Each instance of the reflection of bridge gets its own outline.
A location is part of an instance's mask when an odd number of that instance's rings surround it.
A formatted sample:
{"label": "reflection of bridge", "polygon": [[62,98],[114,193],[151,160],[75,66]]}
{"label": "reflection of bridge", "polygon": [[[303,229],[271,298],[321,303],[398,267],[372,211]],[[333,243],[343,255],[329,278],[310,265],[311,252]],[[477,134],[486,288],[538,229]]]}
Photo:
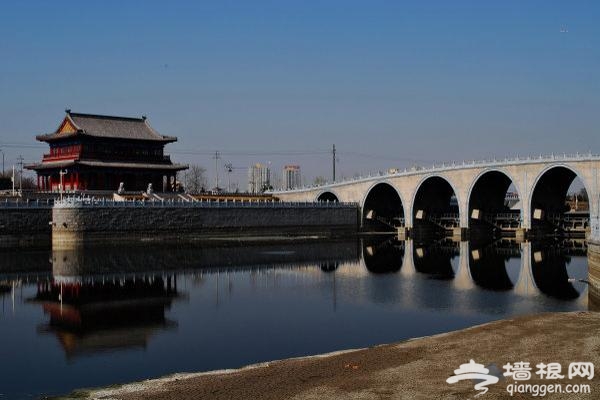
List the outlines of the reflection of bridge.
{"label": "reflection of bridge", "polygon": [[579,275],[571,277],[567,268],[571,256],[585,257],[585,242],[565,242],[558,246],[546,246],[540,243],[506,241],[491,243],[482,246],[465,241],[458,243],[446,240],[420,244],[410,239],[390,247],[393,242],[389,242],[387,247],[369,243],[363,245],[363,261],[367,270],[371,272],[397,272],[406,279],[420,273],[433,278],[452,280],[454,288],[461,290],[472,289],[477,286],[486,289],[497,291],[513,290],[519,296],[530,296],[540,293],[560,299],[579,299],[587,301],[587,285],[578,281],[588,279],[584,271],[577,271]]}
{"label": "reflection of bridge", "polygon": [[[280,191],[273,193],[283,201],[338,201],[359,203],[362,214],[362,225],[366,228],[383,229],[387,226],[404,227],[403,232],[417,232],[444,229],[463,236],[469,229],[515,231],[519,236],[529,231],[566,233],[583,232],[590,227],[593,235],[599,236],[600,183],[598,173],[600,166],[600,156],[587,155],[507,159],[502,161],[453,163],[429,168],[414,168],[391,174],[382,174],[346,181],[288,191]],[[566,194],[575,177],[580,177],[590,199],[590,217],[584,216],[574,223],[564,216]],[[516,214],[509,207],[507,197],[518,200]],[[506,194],[512,184],[516,190],[515,194]]]}

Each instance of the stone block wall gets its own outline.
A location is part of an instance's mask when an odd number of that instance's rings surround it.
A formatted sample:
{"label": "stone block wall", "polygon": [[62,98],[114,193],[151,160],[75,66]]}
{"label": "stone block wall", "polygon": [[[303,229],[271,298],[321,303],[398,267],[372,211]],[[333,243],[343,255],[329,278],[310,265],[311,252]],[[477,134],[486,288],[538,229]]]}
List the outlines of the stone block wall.
{"label": "stone block wall", "polygon": [[52,241],[54,249],[64,244],[89,240],[148,241],[165,241],[176,242],[196,239],[220,237],[271,236],[302,236],[315,235],[327,237],[358,232],[358,211],[357,207],[282,206],[272,207],[266,205],[262,207],[135,207],[104,206],[82,207],[54,207],[52,214]]}

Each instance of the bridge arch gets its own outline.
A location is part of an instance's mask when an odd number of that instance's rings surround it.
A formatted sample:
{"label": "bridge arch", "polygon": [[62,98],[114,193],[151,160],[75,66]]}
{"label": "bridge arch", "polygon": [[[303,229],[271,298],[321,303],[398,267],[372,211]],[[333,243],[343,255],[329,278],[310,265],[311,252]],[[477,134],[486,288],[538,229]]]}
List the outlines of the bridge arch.
{"label": "bridge arch", "polygon": [[[423,178],[416,187],[413,195],[411,215],[412,219],[412,225],[418,235],[420,231],[427,227],[437,229],[444,228],[437,222],[431,222],[446,215],[456,215],[450,218],[454,221],[448,221],[448,228],[460,226],[460,214],[465,211],[462,209],[459,194],[452,182],[448,179],[440,175],[428,175]],[[452,197],[456,198],[456,204],[451,203]]]}
{"label": "bridge arch", "polygon": [[361,225],[365,228],[379,228],[390,229],[404,224],[405,210],[401,195],[397,189],[389,182],[385,181],[380,181],[373,184],[367,191],[361,203],[362,217]]}
{"label": "bridge arch", "polygon": [[316,199],[317,202],[328,202],[326,201],[333,202],[339,202],[339,198],[338,197],[334,192],[330,191],[324,191],[320,193],[319,193]]}
{"label": "bridge arch", "polygon": [[[480,172],[473,180],[467,192],[467,215],[468,227],[477,229],[481,231],[487,230],[492,231],[501,227],[503,229],[515,229],[521,226],[524,211],[522,190],[519,186],[519,182],[512,177],[510,173],[501,169],[495,168],[489,168]],[[516,191],[519,199],[519,205],[518,210],[511,210],[511,207],[505,202],[508,191],[511,185],[514,185]],[[506,218],[499,220],[495,217],[502,213]]]}
{"label": "bridge arch", "polygon": [[[560,163],[547,166],[539,172],[530,189],[529,202],[529,217],[532,230],[539,231],[551,227],[550,221],[555,218],[564,214],[568,209],[565,203],[569,188],[575,179],[579,178],[587,194],[591,197],[590,187],[583,174],[577,169],[567,164]],[[590,212],[593,204],[589,204]]]}

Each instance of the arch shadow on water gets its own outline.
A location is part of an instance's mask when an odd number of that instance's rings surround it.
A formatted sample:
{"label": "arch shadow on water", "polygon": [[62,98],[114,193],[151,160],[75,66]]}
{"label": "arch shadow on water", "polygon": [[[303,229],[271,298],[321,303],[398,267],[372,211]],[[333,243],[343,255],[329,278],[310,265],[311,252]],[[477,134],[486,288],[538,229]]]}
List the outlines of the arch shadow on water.
{"label": "arch shadow on water", "polygon": [[404,241],[395,241],[395,238],[378,239],[372,238],[366,238],[362,240],[362,256],[366,269],[372,273],[396,273],[402,268],[405,250]]}
{"label": "arch shadow on water", "polygon": [[519,244],[512,240],[499,240],[481,244],[471,243],[469,251],[469,267],[470,275],[475,284],[485,289],[497,291],[508,291],[513,289],[519,276],[510,276],[507,266],[509,260],[514,259],[520,260],[521,256]]}
{"label": "arch shadow on water", "polygon": [[417,244],[414,245],[413,255],[414,269],[418,272],[430,275],[432,278],[439,279],[449,280],[454,278],[456,272],[453,263],[460,255],[458,244],[449,240],[440,240],[427,243]]}
{"label": "arch shadow on water", "polygon": [[542,242],[532,243],[531,260],[531,270],[533,278],[538,289],[546,295],[563,300],[573,300],[579,298],[580,292],[573,284],[582,278],[569,277],[568,265],[572,262],[572,255],[579,255],[580,251],[556,243]]}
{"label": "arch shadow on water", "polygon": [[340,263],[337,261],[328,261],[320,264],[319,266],[322,271],[326,273],[335,272],[339,267]]}

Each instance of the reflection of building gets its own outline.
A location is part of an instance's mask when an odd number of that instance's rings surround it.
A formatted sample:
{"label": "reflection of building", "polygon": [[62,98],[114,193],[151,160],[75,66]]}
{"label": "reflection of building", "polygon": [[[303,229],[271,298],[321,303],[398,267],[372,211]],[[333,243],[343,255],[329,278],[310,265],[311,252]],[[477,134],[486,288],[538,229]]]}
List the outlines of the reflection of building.
{"label": "reflection of building", "polygon": [[299,165],[286,165],[283,172],[284,176],[284,189],[289,190],[299,188],[301,185],[301,173]]}
{"label": "reflection of building", "polygon": [[257,163],[249,167],[248,174],[248,192],[253,193],[259,193],[269,189],[270,185],[270,168],[260,163]]}
{"label": "reflection of building", "polygon": [[45,313],[50,316],[49,324],[43,327],[42,331],[54,333],[58,338],[68,357],[109,350],[129,348],[145,348],[150,336],[159,329],[166,329],[176,324],[165,319],[165,310],[170,308],[172,301],[177,295],[176,277],[172,276],[142,275],[144,276],[105,278],[56,278],[51,281],[38,284],[38,290],[34,301],[41,302]]}
{"label": "reflection of building", "polygon": [[26,168],[34,170],[38,173],[38,188],[42,190],[60,190],[61,180],[64,190],[116,190],[122,181],[125,190],[145,190],[151,182],[155,191],[168,190],[173,188],[177,172],[188,167],[172,163],[169,157],[164,155],[164,145],[176,141],[177,137],[163,136],[156,132],[148,123],[145,117],[139,118],[130,118],[73,113],[68,109],[66,115],[59,127],[54,133],[36,136],[37,140],[48,143],[51,151],[44,155],[41,163],[26,166]]}

